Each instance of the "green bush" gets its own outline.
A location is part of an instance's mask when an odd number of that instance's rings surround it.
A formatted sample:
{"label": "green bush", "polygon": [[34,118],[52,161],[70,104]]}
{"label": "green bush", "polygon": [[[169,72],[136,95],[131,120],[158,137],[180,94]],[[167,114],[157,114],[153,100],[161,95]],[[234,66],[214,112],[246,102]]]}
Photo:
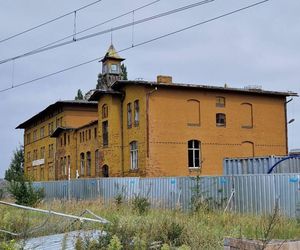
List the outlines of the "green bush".
{"label": "green bush", "polygon": [[141,197],[137,195],[135,195],[132,201],[132,206],[134,211],[138,212],[139,215],[142,215],[149,211],[151,205],[147,197]]}
{"label": "green bush", "polygon": [[32,184],[31,180],[26,180],[25,176],[18,181],[12,181],[9,183],[8,190],[16,200],[16,204],[28,206],[36,206],[44,197],[44,190],[41,188],[34,188]]}

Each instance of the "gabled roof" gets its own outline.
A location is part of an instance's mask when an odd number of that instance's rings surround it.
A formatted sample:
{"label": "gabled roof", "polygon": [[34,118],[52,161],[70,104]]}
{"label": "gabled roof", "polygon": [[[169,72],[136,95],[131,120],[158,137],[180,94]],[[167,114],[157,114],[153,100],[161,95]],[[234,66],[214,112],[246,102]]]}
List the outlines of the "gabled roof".
{"label": "gabled roof", "polygon": [[108,59],[113,59],[121,61],[125,60],[125,59],[120,57],[113,45],[114,44],[111,44],[103,59],[101,60],[102,62]]}
{"label": "gabled roof", "polygon": [[224,86],[225,87],[194,84],[171,83],[160,83],[148,81],[132,81],[121,80],[114,82],[111,87],[112,89],[116,91],[120,91],[125,85],[139,85],[153,87],[168,89],[185,89],[194,90],[213,91],[228,92],[232,92],[244,94],[264,95],[285,96],[298,96],[298,94],[294,92],[289,91],[285,92],[275,91],[264,90],[259,88],[235,88]]}
{"label": "gabled roof", "polygon": [[15,128],[20,129],[24,129],[30,125],[33,122],[44,117],[48,114],[55,111],[57,109],[61,107],[67,106],[82,107],[97,107],[97,102],[90,101],[84,100],[65,100],[61,101],[58,101],[50,105],[43,110],[37,114],[33,116],[24,122],[20,124]]}

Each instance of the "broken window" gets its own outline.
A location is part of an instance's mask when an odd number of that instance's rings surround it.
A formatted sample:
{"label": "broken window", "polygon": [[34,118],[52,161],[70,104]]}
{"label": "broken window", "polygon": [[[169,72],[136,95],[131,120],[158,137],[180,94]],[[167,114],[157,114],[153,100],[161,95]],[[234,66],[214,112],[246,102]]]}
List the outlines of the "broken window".
{"label": "broken window", "polygon": [[188,142],[188,167],[191,168],[198,168],[200,167],[201,159],[200,160],[201,154],[201,142],[197,140],[191,140],[189,141]]}
{"label": "broken window", "polygon": [[134,170],[138,169],[138,145],[137,141],[132,141],[130,144],[130,151],[131,165],[131,169]]}
{"label": "broken window", "polygon": [[108,121],[104,121],[103,123],[102,121],[102,132],[103,142],[103,146],[108,146]]}
{"label": "broken window", "polygon": [[127,127],[130,128],[132,127],[132,110],[131,103],[128,103],[127,106]]}
{"label": "broken window", "polygon": [[88,151],[86,154],[86,162],[87,176],[91,176],[91,152]]}
{"label": "broken window", "polygon": [[216,116],[216,126],[221,127],[225,127],[226,125],[226,115],[223,113],[217,113]]}
{"label": "broken window", "polygon": [[134,103],[134,126],[138,126],[139,124],[139,100],[135,100]]}

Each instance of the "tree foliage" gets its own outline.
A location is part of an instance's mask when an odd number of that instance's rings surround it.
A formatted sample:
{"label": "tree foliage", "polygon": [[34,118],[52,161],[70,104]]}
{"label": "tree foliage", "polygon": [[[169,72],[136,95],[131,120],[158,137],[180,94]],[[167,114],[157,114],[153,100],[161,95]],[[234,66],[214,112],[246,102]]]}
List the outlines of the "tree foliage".
{"label": "tree foliage", "polygon": [[5,180],[9,181],[18,181],[23,177],[24,173],[24,150],[23,146],[20,145],[13,153],[13,156],[9,167],[5,172]]}
{"label": "tree foliage", "polygon": [[121,70],[122,80],[128,80],[127,72],[127,68],[122,62],[121,66]]}
{"label": "tree foliage", "polygon": [[83,100],[84,98],[83,94],[81,89],[78,89],[77,94],[77,96],[75,96],[75,100]]}

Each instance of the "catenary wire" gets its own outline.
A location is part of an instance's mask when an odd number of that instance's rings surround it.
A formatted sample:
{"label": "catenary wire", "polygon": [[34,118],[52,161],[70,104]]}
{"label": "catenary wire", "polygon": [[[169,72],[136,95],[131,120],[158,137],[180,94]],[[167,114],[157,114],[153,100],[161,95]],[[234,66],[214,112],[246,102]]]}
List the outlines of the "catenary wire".
{"label": "catenary wire", "polygon": [[[224,14],[197,23],[175,31],[150,39],[149,40],[138,43],[133,46],[130,46],[120,50],[116,53],[120,53],[131,49],[137,47],[168,37],[176,34],[196,27],[217,20],[234,14],[254,7],[270,1],[271,0],[262,0],[264,1],[257,2],[253,4],[249,5],[246,6]],[[62,73],[73,69],[93,62],[98,61],[104,58],[105,57],[100,57],[72,66],[46,75],[27,81],[23,82],[14,86],[15,87],[10,87],[0,90],[0,93],[15,88],[37,81],[50,77],[54,75]]]}
{"label": "catenary wire", "polygon": [[63,41],[69,38],[74,38],[75,35],[75,37],[79,34],[81,34],[85,32],[113,21],[123,17],[133,12],[134,11],[135,12],[161,1],[162,0],[156,0],[132,10],[115,17],[112,18],[100,23],[87,28],[80,31],[64,37],[35,49],[18,56],[0,61],[0,64],[2,64],[12,60],[19,59],[23,57],[32,55],[35,53],[33,52],[38,52],[38,51],[53,45]]}
{"label": "catenary wire", "polygon": [[145,18],[132,22],[132,21],[122,25],[102,31],[94,33],[84,36],[74,39],[65,42],[50,46],[43,46],[42,48],[31,51],[21,55],[6,59],[0,61],[0,64],[3,64],[7,62],[25,57],[40,53],[46,51],[50,50],[67,45],[88,39],[108,33],[119,30],[124,29],[131,26],[151,21],[155,19],[163,17],[177,13],[186,10],[215,1],[216,0],[204,0],[199,2],[198,2],[178,8],[165,12],[152,16]]}
{"label": "catenary wire", "polygon": [[98,3],[102,1],[103,0],[98,0],[96,1],[81,7],[77,9],[59,16],[47,21],[40,24],[31,28],[25,30],[14,35],[8,37],[4,39],[0,40],[0,43],[2,43],[9,40],[24,34],[34,30],[51,23],[63,18],[72,14],[75,12],[77,12],[89,7]]}

